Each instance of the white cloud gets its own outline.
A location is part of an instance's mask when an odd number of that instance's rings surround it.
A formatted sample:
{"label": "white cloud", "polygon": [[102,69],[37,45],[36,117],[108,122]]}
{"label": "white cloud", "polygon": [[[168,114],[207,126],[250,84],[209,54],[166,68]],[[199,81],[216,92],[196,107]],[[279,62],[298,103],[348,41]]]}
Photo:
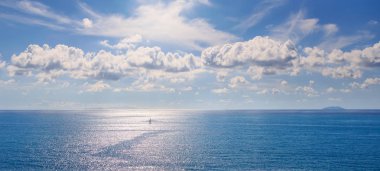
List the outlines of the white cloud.
{"label": "white cloud", "polygon": [[221,82],[221,74],[218,75],[218,70],[234,69],[240,72],[244,72],[253,80],[260,80],[265,75],[271,75],[284,74],[295,75],[303,70],[307,71],[318,72],[325,76],[335,78],[351,78],[356,79],[361,78],[364,69],[380,67],[380,57],[376,54],[380,54],[380,42],[361,50],[352,50],[347,52],[337,49],[328,52],[318,47],[305,47],[301,53],[291,41],[282,42],[273,40],[268,37],[262,37],[258,36],[248,41],[221,45],[209,47],[202,51],[201,58],[204,66],[216,69],[217,77]]}
{"label": "white cloud", "polygon": [[218,82],[224,82],[226,77],[228,76],[228,72],[221,70],[223,71],[218,71],[216,75],[216,78]]}
{"label": "white cloud", "polygon": [[92,28],[93,27],[93,23],[92,20],[88,19],[89,18],[84,18],[82,21],[83,27],[86,28]]}
{"label": "white cloud", "polygon": [[61,70],[51,70],[53,71],[45,72],[41,72],[36,74],[36,79],[37,77],[38,82],[43,83],[45,83],[54,82],[56,78],[62,75],[63,75],[63,71]]}
{"label": "white cloud", "polygon": [[[204,19],[200,18],[189,19],[184,16],[183,12],[192,8],[202,1],[171,1],[167,3],[160,2],[154,3],[143,3],[138,7],[135,10],[131,16],[127,17],[117,14],[107,14],[109,15],[98,14],[90,9],[87,5],[81,5],[82,9],[92,14],[93,28],[79,29],[79,32],[83,34],[108,36],[113,37],[127,37],[138,34],[145,38],[145,39],[173,46],[191,49],[201,50],[204,45],[214,45],[236,39],[234,35],[216,29]],[[200,4],[209,4],[204,2]]]}
{"label": "white cloud", "polygon": [[351,87],[356,88],[366,89],[367,88],[372,85],[380,85],[380,79],[379,77],[376,77],[372,78],[368,78],[363,81],[363,83],[359,84],[361,83],[355,82],[351,83]]}
{"label": "white cloud", "polygon": [[184,88],[182,88],[181,91],[192,91],[194,89],[190,86]]}
{"label": "white cloud", "polygon": [[213,89],[212,92],[216,94],[224,94],[228,93],[228,89],[226,88],[220,88],[216,89]]}
{"label": "white cloud", "polygon": [[43,17],[54,20],[60,23],[65,24],[72,24],[73,22],[74,21],[67,17],[66,16],[60,15],[54,12],[47,6],[39,2],[35,1],[21,0],[23,1],[4,1],[0,2],[0,6],[2,6],[15,9],[20,11],[26,13]]}
{"label": "white cloud", "polygon": [[1,80],[0,78],[0,86],[5,86],[10,85],[16,82],[14,79],[5,80]]}
{"label": "white cloud", "polygon": [[301,59],[301,63],[309,67],[321,66],[325,64],[326,58],[326,54],[324,50],[314,47],[313,48],[307,47],[303,49],[303,51],[305,55],[305,57]]}
{"label": "white cloud", "polygon": [[86,90],[88,92],[100,92],[104,90],[109,89],[111,86],[103,81],[97,81],[96,83],[92,84],[85,84]]}
{"label": "white cloud", "polygon": [[325,24],[327,25],[323,25],[323,27],[322,27],[325,33],[325,36],[330,36],[335,34],[339,30],[336,24]]}
{"label": "white cloud", "polygon": [[244,30],[246,30],[256,25],[257,24],[267,15],[275,8],[280,6],[284,4],[285,1],[283,0],[264,0],[259,3],[253,11],[253,13],[247,18],[239,23],[236,27],[237,28]]}
{"label": "white cloud", "polygon": [[171,93],[175,92],[175,89],[166,86],[158,83],[156,83],[148,79],[139,79],[135,81],[131,84],[132,85],[122,89],[115,89],[116,92],[121,91],[146,92],[151,92],[158,91]]}
{"label": "white cloud", "polygon": [[313,80],[309,80],[309,84],[304,86],[298,86],[295,88],[295,92],[301,93],[309,97],[314,97],[319,96],[319,92],[314,88],[315,81]]}
{"label": "white cloud", "polygon": [[[362,50],[360,55],[363,59],[364,61],[364,65],[368,67],[380,67],[380,40],[379,42],[375,44],[371,47],[368,47],[363,50]],[[355,53],[355,51],[351,51],[351,53]]]}
{"label": "white cloud", "polygon": [[[54,82],[58,78],[85,79],[90,82],[96,80],[106,84],[108,80],[118,80],[123,79],[128,80],[128,85],[123,88],[117,88],[113,91],[138,91],[147,92],[151,91],[176,92],[187,91],[189,84],[202,73],[215,73],[218,83],[228,88],[210,90],[216,94],[227,93],[230,88],[241,88],[258,93],[270,93],[274,94],[290,92],[287,82],[283,80],[276,86],[265,85],[267,90],[260,89],[249,82],[247,78],[254,80],[261,79],[264,75],[287,74],[291,75],[295,68],[299,71],[306,71],[319,72],[324,76],[335,78],[350,78],[357,79],[361,77],[364,71],[369,71],[379,66],[378,52],[380,48],[380,42],[374,45],[361,50],[354,50],[345,52],[341,50],[334,50],[328,53],[319,48],[312,48],[306,47],[300,54],[291,42],[285,42],[275,41],[267,37],[257,37],[249,41],[210,47],[203,51],[201,58],[189,53],[178,52],[174,53],[170,52],[165,53],[158,47],[138,47],[121,51],[115,54],[104,50],[97,52],[85,52],[81,49],[64,45],[48,46],[31,45],[24,51],[18,54],[14,54],[9,62],[0,62],[1,67],[6,68],[10,77],[18,75],[32,77],[42,83]],[[301,92],[311,97],[320,95],[313,87],[313,80],[307,86],[295,86],[296,92]],[[356,87],[364,88],[374,84],[369,80],[361,84],[357,83]],[[349,93],[351,89],[335,89],[336,92]],[[228,77],[229,81],[225,82]]]}
{"label": "white cloud", "polygon": [[301,65],[305,69],[312,71],[316,71],[321,73],[322,75],[331,77],[336,78],[353,78],[355,79],[360,78],[363,74],[363,69],[367,69],[376,68],[380,66],[380,58],[378,54],[380,53],[380,42],[361,50],[357,49],[345,52],[339,49],[335,49],[328,53],[324,50],[320,48],[314,47],[313,48],[307,47],[303,50],[305,56],[301,58]]}
{"label": "white cloud", "polygon": [[350,93],[351,91],[351,89],[347,88],[343,88],[339,89],[332,87],[328,87],[326,90],[327,93],[333,93],[337,92],[346,93]]}
{"label": "white cloud", "polygon": [[318,92],[311,86],[313,85],[308,85],[310,86],[300,86],[296,87],[296,91],[300,92],[305,94],[306,96],[311,97],[319,96]]}
{"label": "white cloud", "polygon": [[106,51],[102,50],[96,53],[84,53],[83,50],[77,48],[64,45],[58,45],[54,47],[50,47],[47,45],[40,46],[36,45],[29,45],[25,51],[17,55],[13,55],[7,69],[10,76],[19,75],[31,75],[35,74],[39,81],[43,81],[52,80],[57,77],[63,75],[67,75],[72,78],[79,79],[89,78],[111,80],[117,80],[135,74],[141,73],[141,70],[151,70],[162,71],[166,73],[189,72],[198,69],[202,65],[200,59],[191,54],[167,53],[162,52],[160,48],[156,47],[140,47],[134,50],[130,50],[123,54],[116,55]]}
{"label": "white cloud", "polygon": [[268,89],[265,88],[261,90],[256,92],[258,94],[267,94],[268,93]]}
{"label": "white cloud", "polygon": [[[5,61],[1,61],[0,59],[0,69],[4,68],[6,66],[6,62]],[[0,56],[1,58],[1,53]]]}
{"label": "white cloud", "polygon": [[338,90],[343,93],[348,93],[352,92],[352,90],[348,88],[343,88]]}
{"label": "white cloud", "polygon": [[379,22],[376,20],[371,20],[367,22],[369,23],[367,24],[372,25],[377,25]]}
{"label": "white cloud", "polygon": [[184,54],[174,53],[168,52],[170,53],[165,53],[158,47],[140,47],[135,50],[127,52],[126,59],[130,66],[149,68],[147,69],[160,69],[169,72],[181,72],[188,71],[199,68],[202,64],[199,58],[194,56],[193,54]]}
{"label": "white cloud", "polygon": [[233,44],[227,44],[210,47],[202,51],[201,57],[204,64],[216,68],[231,68],[238,67],[243,69],[247,69],[247,73],[249,73],[253,79],[260,79],[262,74],[272,74],[284,72],[289,73],[293,73],[297,64],[298,56],[296,48],[291,41],[282,42],[273,40],[268,37],[262,37],[258,36],[248,41],[232,43]]}
{"label": "white cloud", "polygon": [[358,33],[353,35],[337,36],[331,37],[321,42],[321,43],[317,46],[321,48],[329,51],[335,49],[340,49],[354,44],[365,40],[369,40],[375,37],[374,35],[368,32],[360,32]]}
{"label": "white cloud", "polygon": [[247,71],[248,75],[250,76],[252,80],[259,80],[263,78],[261,77],[265,74],[264,73],[267,75],[271,73],[272,73],[274,72],[267,71],[264,67],[254,66],[250,66]]}
{"label": "white cloud", "polygon": [[332,40],[333,39],[329,39],[339,31],[339,29],[337,25],[332,23],[326,24],[322,24],[320,23],[318,18],[306,18],[306,15],[304,10],[300,10],[298,13],[291,15],[287,21],[282,24],[275,27],[271,29],[272,37],[284,41],[289,39],[296,43],[308,36],[317,33],[323,33],[325,38],[329,38],[325,42]]}
{"label": "white cloud", "polygon": [[72,19],[66,16],[58,14],[51,9],[47,6],[39,2],[35,1],[24,0],[20,1],[10,1],[6,0],[0,2],[0,6],[16,10],[22,13],[27,14],[27,16],[23,15],[5,14],[0,14],[0,18],[3,18],[13,22],[18,22],[24,24],[29,24],[38,25],[58,30],[62,30],[71,29],[81,25],[81,22]]}
{"label": "white cloud", "polygon": [[367,78],[363,83],[361,87],[366,88],[367,88],[371,85],[375,85],[380,84],[380,78]]}
{"label": "white cloud", "polygon": [[113,45],[109,44],[108,40],[104,40],[100,42],[100,44],[106,47],[114,49],[134,49],[136,44],[142,41],[142,36],[137,34],[125,38],[121,40],[116,44]]}
{"label": "white cloud", "polygon": [[318,21],[319,23],[319,19],[315,18],[305,18],[305,12],[301,10],[296,14],[291,15],[289,19],[284,23],[280,25],[275,27],[271,30],[272,34],[272,36],[278,39],[283,40],[287,40],[289,39],[295,41],[293,42],[298,42],[306,36],[318,30],[320,26],[319,27]]}
{"label": "white cloud", "polygon": [[237,76],[230,79],[229,87],[233,88],[237,88],[239,86],[245,85],[249,83],[244,77],[240,76]]}
{"label": "white cloud", "polygon": [[327,99],[330,101],[342,101],[342,99],[340,98],[335,98],[331,97]]}
{"label": "white cloud", "polygon": [[174,1],[164,2],[160,1],[153,3],[151,2],[139,1],[139,6],[134,10],[130,16],[125,16],[121,14],[101,14],[94,11],[87,5],[83,3],[79,3],[80,9],[89,16],[79,20],[75,19],[59,14],[40,2],[24,0],[25,1],[1,1],[0,6],[16,10],[22,13],[33,14],[28,16],[24,16],[20,14],[0,14],[0,18],[3,18],[13,22],[18,22],[24,24],[28,24],[39,25],[53,29],[71,31],[79,34],[99,36],[103,36],[121,38],[129,37],[137,34],[152,42],[168,45],[177,48],[181,48],[195,50],[201,50],[204,46],[214,45],[227,42],[231,40],[236,40],[237,37],[229,33],[217,29],[203,18],[187,18],[183,13],[190,10],[199,4],[210,6],[212,5],[208,0],[186,1]]}
{"label": "white cloud", "polygon": [[326,89],[327,94],[328,93],[332,93],[337,91],[335,88],[331,87],[330,87]]}
{"label": "white cloud", "polygon": [[22,23],[23,24],[36,25],[45,27],[56,30],[63,30],[67,29],[66,27],[55,24],[48,21],[43,20],[34,18],[30,18],[16,15],[10,14],[1,14],[0,12],[0,18],[14,22]]}
{"label": "white cloud", "polygon": [[354,67],[348,66],[342,66],[340,67],[331,67],[322,69],[322,75],[325,76],[329,76],[333,78],[352,78],[356,79],[361,77],[362,75],[362,71]]}
{"label": "white cloud", "polygon": [[281,86],[285,86],[289,84],[288,83],[286,80],[282,80],[280,83]]}

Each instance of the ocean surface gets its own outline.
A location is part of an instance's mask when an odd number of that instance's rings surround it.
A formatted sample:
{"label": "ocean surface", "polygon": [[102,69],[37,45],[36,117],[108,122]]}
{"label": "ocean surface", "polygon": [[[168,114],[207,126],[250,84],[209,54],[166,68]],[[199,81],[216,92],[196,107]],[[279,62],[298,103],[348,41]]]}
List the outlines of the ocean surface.
{"label": "ocean surface", "polygon": [[152,110],[86,110],[81,111],[0,111],[0,170],[380,170],[380,110],[350,110],[340,111],[306,110],[243,111],[235,110],[228,111]]}

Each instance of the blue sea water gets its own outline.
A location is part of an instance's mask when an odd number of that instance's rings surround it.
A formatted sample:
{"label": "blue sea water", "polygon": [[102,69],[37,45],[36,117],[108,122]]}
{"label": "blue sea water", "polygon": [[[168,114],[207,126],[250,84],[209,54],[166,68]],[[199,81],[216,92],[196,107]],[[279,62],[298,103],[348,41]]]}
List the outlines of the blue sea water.
{"label": "blue sea water", "polygon": [[[341,111],[307,110],[245,111],[209,111],[169,110],[164,111],[152,110],[114,110],[86,111],[0,111],[0,170],[279,170],[380,170],[380,110],[349,110]],[[152,123],[148,124],[151,117]]]}

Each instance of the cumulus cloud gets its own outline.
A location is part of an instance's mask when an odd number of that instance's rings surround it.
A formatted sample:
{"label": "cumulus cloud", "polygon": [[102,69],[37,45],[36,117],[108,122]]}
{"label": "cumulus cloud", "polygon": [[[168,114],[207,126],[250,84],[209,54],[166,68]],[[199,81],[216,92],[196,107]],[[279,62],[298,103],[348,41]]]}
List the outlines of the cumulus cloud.
{"label": "cumulus cloud", "polygon": [[310,85],[308,86],[300,86],[296,87],[296,91],[303,93],[307,96],[309,97],[313,97],[318,96],[318,92]]}
{"label": "cumulus cloud", "polygon": [[86,28],[92,28],[93,27],[93,23],[92,20],[88,19],[89,18],[84,18],[82,21],[83,27]]}
{"label": "cumulus cloud", "polygon": [[365,89],[372,85],[379,85],[380,83],[380,78],[376,77],[372,78],[368,78],[366,79],[361,83],[355,82],[351,83],[351,87],[354,88],[358,88]]}
{"label": "cumulus cloud", "polygon": [[200,67],[202,64],[199,58],[194,56],[193,54],[187,54],[189,53],[184,54],[174,53],[168,52],[170,53],[165,53],[158,47],[140,47],[135,50],[127,52],[126,58],[127,56],[127,61],[131,66],[148,68],[151,69],[159,69],[164,70],[170,72],[178,72],[189,71]]}
{"label": "cumulus cloud", "polygon": [[361,69],[360,71],[359,69],[349,66],[340,66],[342,67],[338,67],[326,68],[322,69],[322,75],[327,76],[329,76],[333,78],[352,78],[356,79],[361,77],[362,75]]}
{"label": "cumulus cloud", "polygon": [[240,76],[237,76],[230,79],[229,87],[234,88],[238,87],[239,86],[244,85],[249,83],[244,77]]}
{"label": "cumulus cloud", "polygon": [[344,51],[337,49],[335,49],[329,52],[317,47],[312,47],[314,48],[307,47],[303,49],[304,55],[301,59],[301,66],[306,69],[319,72],[324,76],[328,76],[334,78],[355,78],[353,79],[361,78],[363,74],[363,69],[367,69],[376,68],[380,66],[380,58],[378,54],[380,54],[380,42],[369,47],[362,49],[356,49],[349,51]]}
{"label": "cumulus cloud", "polygon": [[[360,55],[363,59],[364,63],[365,66],[370,67],[380,67],[380,42],[379,42],[375,44],[371,47],[368,47],[363,50],[362,50]],[[353,53],[355,53],[355,51],[350,52]],[[351,55],[353,55],[352,53]]]}
{"label": "cumulus cloud", "polygon": [[297,86],[295,89],[296,92],[304,94],[309,97],[314,97],[319,96],[319,92],[316,90],[315,90],[314,86],[315,82],[314,80],[310,80],[308,85],[302,86]]}
{"label": "cumulus cloud", "polygon": [[202,55],[201,55],[203,62],[210,66],[221,67],[233,67],[241,65],[248,65],[250,64],[262,66],[279,66],[283,64],[287,65],[291,65],[292,60],[297,57],[297,53],[296,48],[291,41],[281,42],[273,40],[268,37],[258,36],[246,42],[238,42],[230,44],[227,44],[210,47],[202,51]]}
{"label": "cumulus cloud", "polygon": [[[201,58],[204,66],[214,68],[221,70],[230,69],[237,69],[244,72],[253,80],[260,80],[265,75],[274,75],[281,74],[296,75],[303,70],[307,71],[318,72],[325,76],[335,78],[350,78],[357,79],[362,77],[363,73],[363,69],[370,68],[374,68],[380,66],[380,42],[361,50],[357,49],[349,51],[343,51],[339,49],[335,49],[331,51],[326,51],[318,47],[306,47],[299,51],[292,41],[277,41],[270,38],[258,36],[248,41],[232,43],[209,47],[203,50],[201,54]],[[217,76],[218,80],[222,80],[222,76],[217,71]]]}
{"label": "cumulus cloud", "polygon": [[366,88],[370,86],[371,85],[375,85],[380,84],[380,78],[367,78],[363,83],[361,86],[361,87]]}
{"label": "cumulus cloud", "polygon": [[197,69],[201,66],[201,62],[199,58],[191,54],[183,53],[163,53],[159,47],[140,47],[134,50],[130,50],[123,54],[118,54],[118,55],[102,50],[96,53],[91,52],[87,53],[83,52],[81,49],[64,45],[57,45],[53,47],[46,45],[41,46],[37,45],[29,45],[25,51],[11,57],[11,63],[6,67],[10,76],[21,75],[31,75],[35,74],[39,81],[45,81],[52,80],[62,75],[67,75],[75,79],[82,79],[89,78],[107,80],[117,80],[134,74],[141,73],[140,70],[156,70],[164,72],[170,72],[174,73],[179,72],[188,72]]}
{"label": "cumulus cloud", "polygon": [[[131,82],[139,80],[135,84],[119,89],[126,91],[162,91],[171,92],[174,90],[185,91],[177,87],[173,89],[172,85],[180,85],[187,86],[201,73],[214,73],[219,84],[232,89],[239,88],[244,88],[251,91],[259,91],[250,81],[262,79],[263,76],[283,74],[293,75],[302,71],[318,72],[323,76],[334,78],[348,78],[357,79],[362,77],[364,71],[369,71],[378,67],[380,63],[379,51],[380,42],[363,49],[356,49],[349,51],[343,51],[338,49],[328,52],[317,47],[306,47],[300,52],[291,41],[277,41],[267,37],[256,37],[249,41],[232,43],[210,47],[202,51],[201,58],[190,53],[178,52],[164,52],[158,47],[148,47],[140,46],[120,51],[116,53],[103,50],[96,52],[85,52],[81,49],[60,44],[53,47],[46,45],[30,45],[21,53],[12,55],[10,62],[0,62],[0,67],[6,68],[10,77],[17,76],[23,76],[34,77],[38,82],[43,83],[55,82],[57,78],[65,78],[101,81],[127,79]],[[305,92],[309,96],[315,96],[319,93],[311,86],[298,86],[296,92]],[[274,94],[281,92],[283,88],[289,87],[286,81],[281,81],[281,86],[268,88],[267,93],[274,92]],[[228,88],[211,91],[215,93],[227,93]],[[369,82],[357,87],[366,87],[373,84]],[[350,89],[344,90],[339,88],[339,92],[350,92]],[[139,38],[133,40],[128,42],[136,42]]]}
{"label": "cumulus cloud", "polygon": [[292,73],[296,72],[296,68],[298,57],[297,50],[294,44],[290,41],[282,42],[273,40],[268,37],[258,36],[248,41],[232,43],[233,44],[227,44],[210,47],[203,50],[201,56],[202,60],[205,65],[217,68],[234,68],[238,67],[247,69],[247,73],[249,73],[253,79],[260,79],[263,74],[270,74],[279,73],[283,72]]}

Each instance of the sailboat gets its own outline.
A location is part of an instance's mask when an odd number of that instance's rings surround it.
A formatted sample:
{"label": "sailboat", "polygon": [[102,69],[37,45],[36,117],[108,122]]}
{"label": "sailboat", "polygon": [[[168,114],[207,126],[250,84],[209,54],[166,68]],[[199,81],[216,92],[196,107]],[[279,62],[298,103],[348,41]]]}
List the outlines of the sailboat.
{"label": "sailboat", "polygon": [[151,122],[151,117],[149,120],[149,124],[151,124],[152,120]]}

